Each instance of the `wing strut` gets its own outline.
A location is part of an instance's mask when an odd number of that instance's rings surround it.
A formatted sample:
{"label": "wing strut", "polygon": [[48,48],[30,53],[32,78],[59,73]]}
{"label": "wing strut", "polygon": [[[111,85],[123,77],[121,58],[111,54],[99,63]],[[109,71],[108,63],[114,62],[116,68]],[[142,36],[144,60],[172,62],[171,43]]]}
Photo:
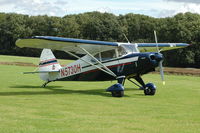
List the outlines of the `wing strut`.
{"label": "wing strut", "polygon": [[[65,52],[73,56],[74,57],[83,61],[86,62],[87,64],[89,64],[95,67],[98,69],[114,77],[118,77],[110,70],[110,71],[108,71],[101,68],[102,68],[82,58],[81,58],[80,57],[72,53],[72,52],[69,52],[69,51],[65,50]],[[95,58],[96,59],[96,58]],[[111,71],[111,72],[110,71]],[[111,73],[112,72],[112,73]]]}
{"label": "wing strut", "polygon": [[115,74],[106,66],[101,62],[98,60],[86,50],[83,48],[79,46],[79,48],[80,48],[92,58],[96,61],[101,65],[102,65],[103,68],[107,70],[105,71],[107,71],[111,74],[109,75],[114,75],[112,76],[117,77],[116,74]]}

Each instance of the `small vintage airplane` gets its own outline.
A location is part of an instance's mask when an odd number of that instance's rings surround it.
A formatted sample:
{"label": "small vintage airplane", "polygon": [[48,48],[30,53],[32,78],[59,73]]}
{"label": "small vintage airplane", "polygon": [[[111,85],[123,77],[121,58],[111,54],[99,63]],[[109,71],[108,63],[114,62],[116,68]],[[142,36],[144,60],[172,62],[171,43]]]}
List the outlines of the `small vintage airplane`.
{"label": "small vintage airplane", "polygon": [[[141,76],[149,72],[155,71],[156,67],[160,66],[161,77],[164,83],[163,71],[162,67],[163,55],[159,52],[161,47],[162,51],[167,50],[189,46],[189,44],[183,43],[157,43],[156,31],[155,36],[156,43],[127,43],[113,42],[101,41],[87,40],[67,38],[47,36],[35,36],[30,38],[22,39],[18,39],[15,44],[20,47],[40,48],[44,49],[43,50],[40,57],[39,70],[34,72],[25,72],[26,74],[31,73],[39,73],[41,79],[45,81],[43,88],[50,82],[55,81],[103,81],[116,80],[119,82],[113,85],[106,90],[112,93],[112,97],[120,97],[124,96],[124,83],[126,78],[137,86],[144,90],[144,95],[154,95],[156,91],[156,87],[153,83],[149,83],[145,84]],[[70,55],[78,59],[72,63],[69,64],[63,67],[59,64],[52,52],[51,49],[64,51]],[[141,85],[139,85],[130,79],[134,79]],[[83,55],[83,57],[79,57],[78,55]],[[151,52],[156,50],[157,48],[157,52]]]}

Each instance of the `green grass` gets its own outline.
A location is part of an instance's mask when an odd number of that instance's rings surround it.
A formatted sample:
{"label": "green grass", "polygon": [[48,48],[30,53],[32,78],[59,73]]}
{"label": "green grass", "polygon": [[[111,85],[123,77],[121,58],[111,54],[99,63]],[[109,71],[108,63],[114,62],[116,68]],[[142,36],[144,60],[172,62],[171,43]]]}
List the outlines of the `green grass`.
{"label": "green grass", "polygon": [[[32,71],[36,68],[18,66],[0,65],[0,132],[3,133],[200,133],[200,78],[198,77],[165,75],[167,85],[163,86],[159,75],[155,74],[149,74],[144,76],[144,80],[147,82],[154,82],[157,86],[158,90],[155,96],[144,96],[143,91],[137,89],[133,84],[128,81],[125,84],[125,97],[121,98],[115,98],[111,97],[110,93],[105,92],[105,89],[115,83],[115,81],[111,82],[55,82],[51,83],[45,88],[41,88],[42,83],[39,79],[37,74],[23,75],[22,71]],[[32,61],[37,64],[38,59],[34,58],[0,56],[0,61],[8,59],[11,60],[23,62],[30,62]]]}

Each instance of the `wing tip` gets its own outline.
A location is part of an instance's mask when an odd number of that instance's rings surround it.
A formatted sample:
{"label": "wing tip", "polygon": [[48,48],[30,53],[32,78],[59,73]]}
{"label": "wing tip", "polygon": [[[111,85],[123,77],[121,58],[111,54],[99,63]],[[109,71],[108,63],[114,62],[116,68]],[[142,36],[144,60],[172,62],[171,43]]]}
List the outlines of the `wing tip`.
{"label": "wing tip", "polygon": [[21,43],[22,38],[21,40],[20,38],[18,39],[17,39],[15,43],[16,45],[17,46],[21,48],[23,47]]}

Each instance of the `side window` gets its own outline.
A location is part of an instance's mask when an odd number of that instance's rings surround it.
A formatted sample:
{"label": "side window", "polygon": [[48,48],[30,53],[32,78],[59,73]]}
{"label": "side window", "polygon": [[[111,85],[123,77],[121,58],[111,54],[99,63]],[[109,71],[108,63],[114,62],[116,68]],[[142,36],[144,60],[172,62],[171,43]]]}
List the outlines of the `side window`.
{"label": "side window", "polygon": [[118,53],[119,57],[123,55],[127,54],[126,50],[121,46],[118,48]]}
{"label": "side window", "polygon": [[115,50],[114,49],[112,50],[101,52],[101,57],[102,61],[103,61],[115,58],[117,57],[116,54]]}

